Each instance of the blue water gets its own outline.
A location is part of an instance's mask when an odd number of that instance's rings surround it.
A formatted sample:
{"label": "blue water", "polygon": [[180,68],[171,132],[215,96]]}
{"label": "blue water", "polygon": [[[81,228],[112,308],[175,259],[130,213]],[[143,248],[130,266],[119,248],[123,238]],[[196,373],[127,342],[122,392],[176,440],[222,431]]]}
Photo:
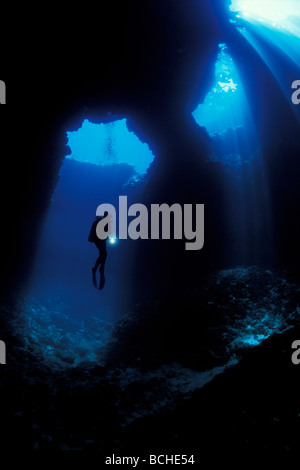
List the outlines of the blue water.
{"label": "blue water", "polygon": [[109,321],[118,316],[120,305],[125,302],[129,279],[126,275],[126,267],[128,251],[120,243],[108,246],[108,257],[106,265],[106,287],[100,294],[92,285],[91,270],[99,253],[93,243],[88,243],[88,236],[91,224],[94,220],[97,206],[103,202],[115,202],[117,196],[123,192],[123,186],[134,173],[133,168],[127,165],[115,165],[102,167],[89,163],[84,163],[66,158],[61,169],[61,174],[42,233],[30,284],[32,294],[38,298],[55,298],[65,300],[68,305],[73,316],[80,318],[95,315]]}
{"label": "blue water", "polygon": [[145,175],[154,157],[147,144],[141,142],[134,133],[128,130],[126,120],[122,119],[107,123],[94,124],[85,119],[78,131],[67,132],[68,142],[71,152],[65,159],[61,168],[59,179],[43,229],[30,282],[30,290],[32,295],[44,302],[55,299],[60,303],[65,302],[73,317],[79,319],[96,316],[106,321],[113,321],[126,310],[126,302],[130,294],[130,267],[131,259],[130,242],[124,247],[122,243],[108,243],[108,255],[105,273],[107,282],[103,291],[96,290],[92,283],[91,269],[98,255],[95,245],[88,242],[89,231],[96,214],[97,207],[103,203],[117,204],[119,195],[126,194],[126,187],[130,182],[134,183]]}
{"label": "blue water", "polygon": [[258,150],[258,144],[255,126],[245,91],[236,66],[232,58],[228,52],[226,44],[219,44],[219,52],[215,66],[215,78],[212,88],[207,95],[203,104],[199,104],[192,114],[195,120],[200,126],[204,126],[208,132],[212,141],[212,152],[211,157],[233,165],[239,164],[245,161],[251,161],[254,155]]}
{"label": "blue water", "polygon": [[68,144],[71,149],[71,154],[66,157],[71,158],[81,162],[92,163],[99,165],[113,165],[125,163],[132,166],[137,173],[141,175],[145,175],[147,171],[154,158],[154,157],[147,144],[140,141],[134,133],[128,130],[126,118],[106,123],[94,124],[85,119],[81,127],[77,131],[67,132]]}
{"label": "blue water", "polygon": [[233,13],[236,25],[240,34],[244,37],[263,60],[267,68],[271,71],[274,78],[280,86],[294,112],[297,112],[291,102],[291,83],[299,76],[300,68],[300,49],[299,45],[300,31],[300,5],[298,0],[273,0],[272,2],[268,0],[232,0],[230,8]]}

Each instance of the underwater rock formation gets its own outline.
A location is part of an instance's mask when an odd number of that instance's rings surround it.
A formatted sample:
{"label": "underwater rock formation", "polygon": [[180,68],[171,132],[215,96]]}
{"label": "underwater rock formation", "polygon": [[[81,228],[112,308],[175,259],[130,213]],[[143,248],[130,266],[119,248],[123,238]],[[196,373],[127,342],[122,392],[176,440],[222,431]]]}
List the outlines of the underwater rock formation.
{"label": "underwater rock formation", "polygon": [[187,367],[204,370],[225,364],[234,354],[239,355],[243,350],[256,345],[276,332],[280,332],[299,321],[300,305],[300,289],[287,279],[285,272],[274,272],[256,267],[246,268],[239,268],[217,271],[206,278],[200,278],[188,287],[175,286],[173,290],[166,292],[164,297],[141,305],[124,317],[115,325],[112,335],[112,340],[107,346],[106,358],[109,365],[119,364],[143,367],[149,369],[176,360]]}
{"label": "underwater rock formation", "polygon": [[[134,442],[141,453],[169,448],[204,453],[216,448],[225,452],[240,451],[258,453],[290,453],[297,449],[297,436],[292,435],[292,426],[299,421],[297,386],[300,369],[291,362],[291,342],[300,337],[299,317],[300,287],[288,279],[284,272],[273,272],[253,267],[217,271],[206,280],[202,278],[180,293],[166,292],[164,297],[139,306],[116,324],[111,337],[111,325],[92,318],[79,326],[70,322],[62,304],[43,305],[32,298],[24,298],[14,305],[20,317],[10,322],[12,343],[8,342],[8,358],[0,388],[2,401],[6,404],[1,421],[6,428],[3,444],[9,449],[18,445],[19,450],[97,450],[106,454],[117,450],[124,453]],[[7,305],[1,312],[8,316],[12,313]],[[102,366],[95,363],[95,356]],[[22,340],[23,330],[27,336]]]}
{"label": "underwater rock formation", "polygon": [[[101,360],[99,352],[110,336],[113,325],[98,318],[92,317],[77,322],[70,314],[70,309],[65,303],[58,299],[48,299],[44,302],[40,301],[28,294],[22,298],[18,298],[14,305],[9,322],[11,331],[24,355],[29,351],[44,364],[52,368],[63,368],[69,366],[75,367],[83,362],[98,365]],[[9,306],[2,306],[2,311],[10,312]]]}

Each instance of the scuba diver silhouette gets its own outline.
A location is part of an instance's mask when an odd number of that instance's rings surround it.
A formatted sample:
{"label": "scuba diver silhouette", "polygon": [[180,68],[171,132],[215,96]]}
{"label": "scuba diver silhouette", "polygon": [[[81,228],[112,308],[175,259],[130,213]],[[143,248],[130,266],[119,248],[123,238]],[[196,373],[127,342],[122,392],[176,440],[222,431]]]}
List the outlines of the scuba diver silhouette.
{"label": "scuba diver silhouette", "polygon": [[[108,216],[108,212],[106,211],[103,216],[96,216],[96,218],[92,224],[90,231],[89,238],[88,236],[88,241],[94,243],[99,251],[99,255],[92,270],[93,282],[94,285],[97,289],[97,283],[96,274],[99,266],[100,277],[99,290],[103,289],[105,282],[105,278],[104,273],[106,258],[107,258],[106,239],[101,239],[97,237],[96,229],[98,222],[107,216]],[[108,228],[104,231],[108,231]]]}

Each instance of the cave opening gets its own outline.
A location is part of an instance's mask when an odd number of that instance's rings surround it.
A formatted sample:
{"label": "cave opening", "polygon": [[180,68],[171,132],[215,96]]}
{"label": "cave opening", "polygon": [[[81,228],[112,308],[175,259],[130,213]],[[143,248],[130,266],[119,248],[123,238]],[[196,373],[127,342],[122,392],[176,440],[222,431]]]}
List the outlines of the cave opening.
{"label": "cave opening", "polygon": [[141,142],[133,131],[129,131],[126,119],[115,118],[113,120],[96,124],[85,119],[77,131],[67,131],[68,146],[71,152],[65,157],[60,169],[59,179],[42,230],[31,274],[27,286],[29,294],[23,307],[24,327],[25,334],[29,341],[36,341],[43,350],[43,355],[73,365],[85,360],[99,360],[95,353],[108,337],[114,323],[125,312],[131,298],[131,268],[134,246],[129,240],[110,240],[107,244],[108,255],[105,269],[106,287],[101,291],[93,286],[91,269],[99,255],[95,244],[88,242],[89,231],[92,223],[95,219],[97,207],[103,203],[116,204],[120,195],[126,195],[141,189],[154,156],[146,143]]}
{"label": "cave opening", "polygon": [[219,50],[215,67],[215,76],[212,88],[206,96],[204,103],[199,104],[192,114],[193,117],[198,124],[205,127],[210,137],[212,145],[211,158],[235,167],[246,162],[251,162],[254,156],[259,150],[259,143],[253,117],[246,93],[242,81],[235,63],[232,57],[228,51],[228,46],[224,43],[219,43]]}
{"label": "cave opening", "polygon": [[[133,249],[129,241],[112,243],[109,248],[106,272],[107,284],[101,293],[95,290],[91,277],[91,268],[97,256],[96,248],[87,242],[89,229],[98,205],[104,202],[115,204],[119,196],[143,184],[154,157],[147,144],[141,142],[128,127],[126,120],[114,116],[99,124],[84,120],[80,129],[67,132],[68,144],[71,151],[62,164],[59,180],[42,232],[29,285],[30,297],[25,308],[29,338],[35,336],[53,358],[59,348],[60,356],[74,364],[67,353],[76,346],[78,353],[74,362],[95,357],[95,343],[85,334],[89,326],[89,335],[95,332],[106,339],[113,323],[125,312],[131,292],[131,266]],[[250,261],[260,264],[262,256],[268,266],[273,253],[271,233],[272,227],[268,182],[264,173],[263,160],[259,159],[260,168],[253,179],[247,171],[261,150],[251,102],[240,73],[241,67],[231,54],[232,45],[220,43],[215,69],[215,80],[205,100],[192,112],[195,122],[207,129],[212,143],[211,159],[221,162],[227,169],[224,194],[228,211],[226,215],[231,232],[233,249],[228,252],[229,266],[248,265]],[[272,24],[262,25],[262,21],[254,21],[253,9],[241,14],[239,2],[232,2],[237,9],[236,22],[245,21],[249,26],[238,27],[239,33],[263,59],[279,83],[283,80],[285,71],[274,68],[266,52],[265,44],[273,48],[277,38],[286,32]],[[294,43],[295,34],[289,31],[289,41],[279,41],[285,54],[294,62],[297,55]],[[70,334],[70,320],[74,332]],[[259,42],[257,34],[258,29],[260,33]]]}

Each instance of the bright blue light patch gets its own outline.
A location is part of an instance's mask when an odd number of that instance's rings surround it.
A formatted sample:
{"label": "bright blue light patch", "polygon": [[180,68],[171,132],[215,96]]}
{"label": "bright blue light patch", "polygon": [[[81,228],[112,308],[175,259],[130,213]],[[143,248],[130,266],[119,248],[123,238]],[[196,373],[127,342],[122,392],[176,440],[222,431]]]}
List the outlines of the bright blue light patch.
{"label": "bright blue light patch", "polygon": [[284,32],[288,34],[300,37],[299,16],[299,0],[232,0],[230,8],[233,11],[237,13],[237,17],[243,19],[252,24],[258,24],[275,30]]}
{"label": "bright blue light patch", "polygon": [[[299,0],[232,0],[231,10],[238,13],[236,17],[242,20],[245,27],[238,30],[243,34],[247,28],[247,32],[246,38],[259,53],[263,56],[260,49],[262,45],[255,44],[255,40],[251,37],[252,33],[259,36],[262,40],[285,54],[299,67],[300,55],[299,41],[300,35],[300,17]],[[271,66],[268,62],[267,58],[263,57],[268,66]]]}
{"label": "bright blue light patch", "polygon": [[67,132],[68,144],[72,153],[65,158],[72,158],[81,162],[85,162],[100,165],[110,165],[123,163],[128,164],[133,166],[138,174],[145,174],[154,157],[147,144],[140,141],[134,133],[129,131],[126,123],[126,119],[122,119],[113,122],[96,124],[92,123],[84,119],[82,126],[78,131],[72,132]]}
{"label": "bright blue light patch", "polygon": [[245,161],[250,162],[253,158],[254,154],[258,151],[258,145],[257,134],[250,107],[240,78],[236,67],[230,54],[228,53],[226,44],[219,44],[219,52],[215,66],[215,81],[212,89],[207,95],[203,104],[200,104],[192,114],[197,124],[205,127],[210,135],[212,144],[212,150],[211,157],[212,159],[221,161],[238,169]]}
{"label": "bright blue light patch", "polygon": [[239,341],[236,342],[239,343],[250,346],[256,346],[269,337],[271,333],[268,335],[259,334],[255,335],[246,335],[243,337],[239,338]]}
{"label": "bright blue light patch", "polygon": [[215,67],[215,82],[213,88],[207,95],[203,104],[200,104],[193,113],[193,117],[198,124],[205,127],[210,134],[220,134],[231,128],[235,129],[239,126],[243,126],[245,122],[251,120],[251,115],[248,104],[239,75],[232,58],[227,51],[227,47],[224,43],[219,45],[220,50]]}
{"label": "bright blue light patch", "polygon": [[115,242],[118,241],[114,238],[109,238],[109,243],[113,245],[117,243]]}
{"label": "bright blue light patch", "polygon": [[284,57],[291,62],[290,70],[295,69],[295,74],[299,71],[300,57],[300,49],[299,45],[300,31],[300,17],[299,0],[232,0],[231,10],[236,13],[238,30],[261,57],[269,69],[280,86],[294,112],[296,108],[292,105],[290,97],[291,93],[287,83],[291,79],[287,72],[286,62],[281,59]]}

